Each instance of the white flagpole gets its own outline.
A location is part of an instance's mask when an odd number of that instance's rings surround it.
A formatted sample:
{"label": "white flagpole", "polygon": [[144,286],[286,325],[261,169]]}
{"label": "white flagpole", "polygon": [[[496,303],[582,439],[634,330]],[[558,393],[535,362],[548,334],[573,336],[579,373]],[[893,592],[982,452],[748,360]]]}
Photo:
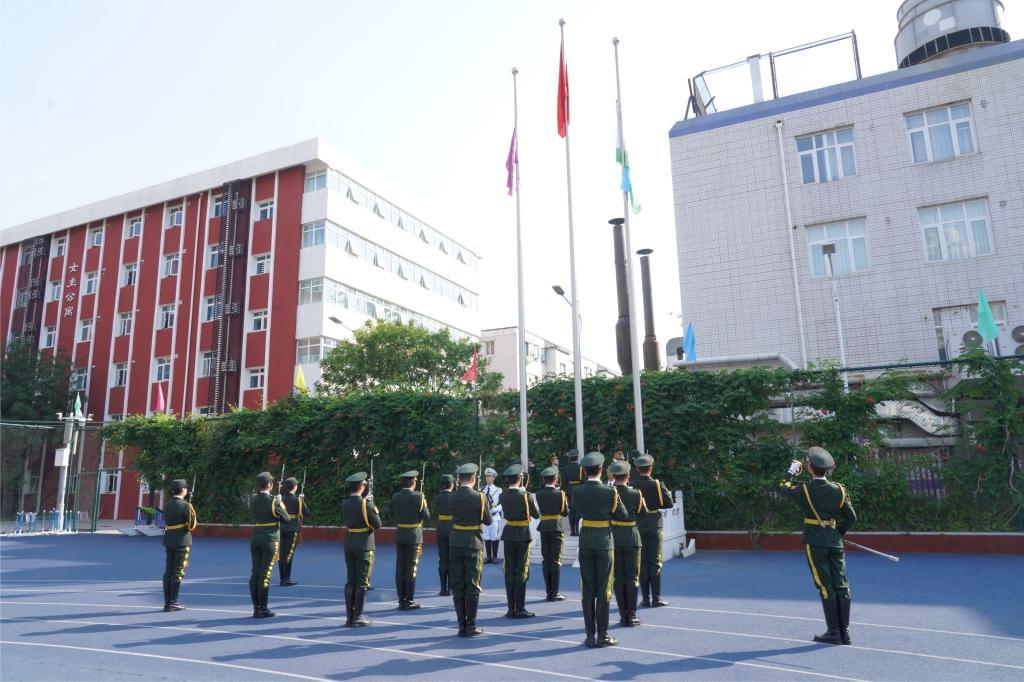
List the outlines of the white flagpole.
{"label": "white flagpole", "polygon": [[525,473],[529,471],[528,448],[528,420],[526,366],[525,309],[523,275],[523,238],[521,224],[519,166],[518,159],[518,133],[517,68],[512,68],[514,103],[514,145],[512,156],[516,210],[517,250],[517,285],[518,307],[518,363],[520,418],[521,462]]}
{"label": "white flagpole", "polygon": [[[636,448],[641,454],[645,454],[641,386],[640,381],[641,369],[637,339],[637,319],[636,315],[633,258],[630,239],[630,213],[628,188],[623,188],[623,202],[624,232],[629,319],[630,323],[629,328],[631,356]],[[617,121],[623,168],[624,170],[628,160],[624,139],[618,53],[619,38],[613,38],[615,56]]]}
{"label": "white flagpole", "polygon": [[[571,304],[573,317],[572,322],[574,357],[574,389],[576,440],[576,446],[581,458],[585,454],[584,443],[582,386],[582,366],[580,346],[580,336],[575,257],[575,247],[573,219],[570,151],[569,120],[567,116],[565,124],[565,147],[567,182],[570,265]],[[564,30],[565,20],[560,18],[559,22],[561,37],[561,58],[565,60],[564,39]]]}

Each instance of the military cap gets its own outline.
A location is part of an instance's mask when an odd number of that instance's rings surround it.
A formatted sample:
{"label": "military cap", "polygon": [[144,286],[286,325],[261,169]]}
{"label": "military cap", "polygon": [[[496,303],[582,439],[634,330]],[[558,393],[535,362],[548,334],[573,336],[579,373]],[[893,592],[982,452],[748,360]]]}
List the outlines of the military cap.
{"label": "military cap", "polygon": [[273,483],[273,477],[271,473],[265,471],[260,473],[256,477],[256,485],[262,487],[272,483]]}
{"label": "military cap", "polygon": [[810,464],[817,469],[830,469],[835,467],[835,462],[833,457],[826,449],[816,446],[808,449],[807,457]]}
{"label": "military cap", "polygon": [[575,449],[570,449],[567,453],[568,458],[572,461],[578,460],[579,456],[579,450]]}
{"label": "military cap", "polygon": [[360,483],[366,480],[368,476],[366,472],[359,471],[349,476],[345,480],[346,483]]}
{"label": "military cap", "polygon": [[177,494],[188,487],[187,481],[183,479],[175,479],[170,482],[170,488],[173,494]]}
{"label": "military cap", "polygon": [[524,470],[522,464],[512,464],[505,469],[503,475],[506,477],[514,477],[518,476],[522,474]]}
{"label": "military cap", "polygon": [[628,463],[624,461],[620,460],[621,461],[615,461],[610,467],[610,472],[614,475],[621,475],[630,473],[630,467]]}
{"label": "military cap", "polygon": [[605,459],[604,455],[598,452],[591,452],[584,456],[580,465],[586,468],[600,466],[604,465]]}
{"label": "military cap", "polygon": [[440,482],[443,484],[451,483],[454,479],[453,475],[449,474],[444,474],[440,476]]}
{"label": "military cap", "polygon": [[552,466],[550,466],[542,470],[541,475],[544,478],[553,478],[559,474],[559,468]]}
{"label": "military cap", "polygon": [[490,467],[489,467],[485,469],[484,474],[486,476],[497,476],[497,474],[496,470]]}
{"label": "military cap", "polygon": [[458,467],[455,474],[462,475],[476,474],[479,469],[477,465],[472,463],[467,463]]}
{"label": "military cap", "polygon": [[298,480],[294,477],[290,477],[282,481],[282,487],[290,489],[298,488]]}
{"label": "military cap", "polygon": [[648,454],[644,454],[636,458],[635,461],[636,466],[641,467],[647,467],[652,466],[654,462],[654,458]]}
{"label": "military cap", "polygon": [[401,479],[415,479],[419,477],[419,472],[414,470],[403,472],[400,476]]}

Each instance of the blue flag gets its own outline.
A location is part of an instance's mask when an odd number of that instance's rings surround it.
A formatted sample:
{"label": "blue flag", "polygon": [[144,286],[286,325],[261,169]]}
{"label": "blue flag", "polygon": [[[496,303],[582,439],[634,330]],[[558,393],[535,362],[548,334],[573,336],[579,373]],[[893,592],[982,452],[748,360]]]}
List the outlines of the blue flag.
{"label": "blue flag", "polygon": [[977,321],[978,331],[985,343],[991,343],[998,335],[998,328],[995,322],[993,314],[983,290],[979,290],[978,309]]}
{"label": "blue flag", "polygon": [[683,348],[686,362],[696,362],[695,337],[692,323],[688,323],[685,334]]}

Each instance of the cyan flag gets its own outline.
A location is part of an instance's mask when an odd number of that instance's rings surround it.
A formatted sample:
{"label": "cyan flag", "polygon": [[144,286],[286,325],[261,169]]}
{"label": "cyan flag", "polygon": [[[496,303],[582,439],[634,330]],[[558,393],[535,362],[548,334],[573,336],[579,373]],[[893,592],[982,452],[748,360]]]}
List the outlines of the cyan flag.
{"label": "cyan flag", "polygon": [[986,344],[992,342],[998,335],[998,328],[996,324],[989,304],[983,290],[979,290],[978,309],[977,323],[979,333]]}
{"label": "cyan flag", "polygon": [[688,323],[685,334],[683,348],[686,362],[696,362],[695,337],[692,323]]}

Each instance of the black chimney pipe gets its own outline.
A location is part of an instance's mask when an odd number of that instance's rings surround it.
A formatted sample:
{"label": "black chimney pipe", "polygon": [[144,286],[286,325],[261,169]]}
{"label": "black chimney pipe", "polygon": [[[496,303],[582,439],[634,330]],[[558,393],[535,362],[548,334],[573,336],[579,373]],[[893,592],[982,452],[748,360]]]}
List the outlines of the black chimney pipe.
{"label": "black chimney pipe", "polygon": [[618,319],[615,326],[617,357],[621,375],[626,376],[632,374],[632,363],[628,293],[626,278],[627,272],[623,226],[625,219],[616,217],[608,222],[613,226],[614,248],[614,264],[617,294]]}
{"label": "black chimney pipe", "polygon": [[637,252],[640,258],[645,324],[645,336],[642,347],[644,362],[644,369],[648,371],[658,371],[660,367],[659,351],[654,326],[653,306],[650,273],[649,255],[654,251],[650,249],[642,249]]}

